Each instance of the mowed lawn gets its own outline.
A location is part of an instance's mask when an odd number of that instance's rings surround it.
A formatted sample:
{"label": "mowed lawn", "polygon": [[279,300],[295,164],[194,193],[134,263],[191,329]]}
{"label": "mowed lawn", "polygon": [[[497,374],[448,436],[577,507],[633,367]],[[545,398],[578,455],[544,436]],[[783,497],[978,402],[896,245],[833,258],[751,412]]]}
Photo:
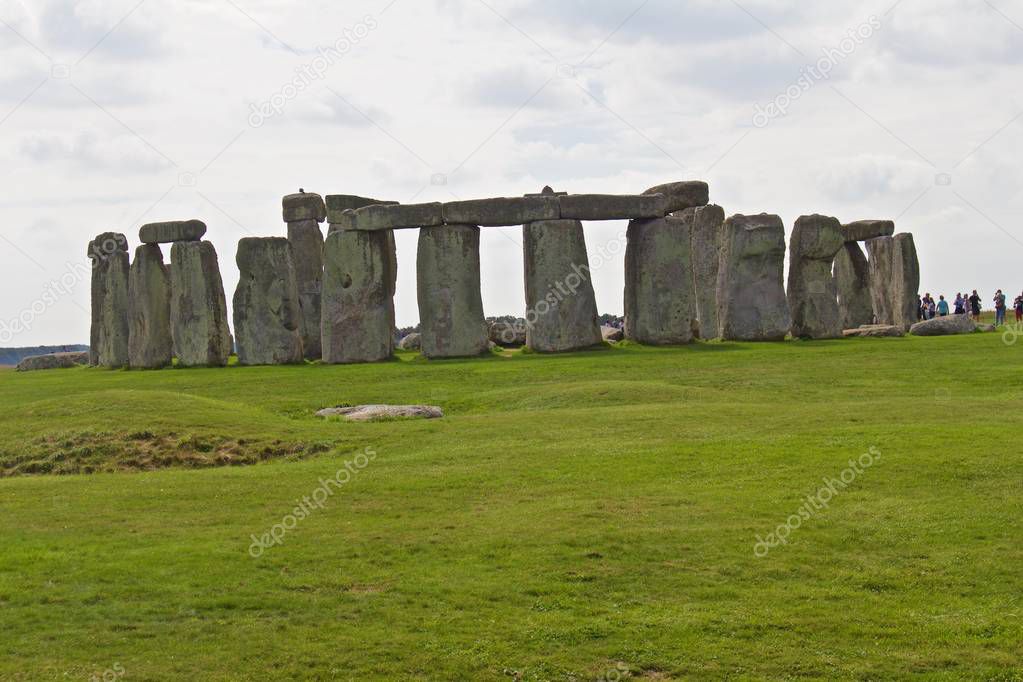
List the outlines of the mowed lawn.
{"label": "mowed lawn", "polygon": [[[135,372],[85,369],[20,374],[0,370],[0,675],[0,679],[235,680],[303,679],[380,680],[854,679],[1023,680],[1023,341],[1008,346],[1000,333],[950,338],[866,339],[768,344],[711,343],[682,348],[617,347],[556,357],[511,353],[467,361],[427,362],[409,353],[387,364]],[[439,404],[444,419],[363,424],[319,420],[313,411],[326,406],[380,402]],[[876,460],[761,558],[755,544],[804,508],[807,498],[868,451]],[[371,451],[331,496],[255,559],[249,547],[346,464]]]}

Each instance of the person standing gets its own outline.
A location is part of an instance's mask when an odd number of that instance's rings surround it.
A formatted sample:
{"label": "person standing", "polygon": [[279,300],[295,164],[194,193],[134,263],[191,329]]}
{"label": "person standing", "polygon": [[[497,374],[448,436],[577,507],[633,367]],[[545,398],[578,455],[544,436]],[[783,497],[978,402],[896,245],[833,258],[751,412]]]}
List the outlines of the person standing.
{"label": "person standing", "polygon": [[960,293],[958,293],[954,302],[954,314],[958,315],[965,314],[964,296]]}
{"label": "person standing", "polygon": [[973,294],[969,297],[970,311],[975,322],[979,322],[981,310],[981,300],[976,290],[973,290]]}
{"label": "person standing", "polygon": [[938,316],[943,317],[949,315],[949,306],[943,295],[939,295],[939,300],[937,304],[937,312]]}
{"label": "person standing", "polygon": [[1023,293],[1022,293],[1014,299],[1014,307],[1016,320],[1017,324],[1023,321]]}
{"label": "person standing", "polygon": [[995,326],[1001,326],[1005,324],[1006,306],[1006,297],[1000,288],[996,293],[994,299],[996,315],[996,319]]}

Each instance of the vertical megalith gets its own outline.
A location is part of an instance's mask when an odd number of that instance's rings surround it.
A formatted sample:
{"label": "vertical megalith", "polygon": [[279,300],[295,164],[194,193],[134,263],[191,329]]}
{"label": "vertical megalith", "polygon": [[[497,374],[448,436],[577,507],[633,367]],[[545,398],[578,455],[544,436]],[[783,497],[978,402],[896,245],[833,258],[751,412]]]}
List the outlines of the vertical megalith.
{"label": "vertical megalith", "polygon": [[874,314],[877,324],[884,325],[895,325],[896,316],[892,304],[893,298],[891,292],[894,280],[894,261],[895,241],[893,236],[883,236],[868,240],[865,243],[867,249],[871,299]]}
{"label": "vertical megalith", "polygon": [[122,233],[102,233],[89,243],[88,256],[92,262],[91,299],[90,364],[106,367],[126,367],[129,363],[129,334],[128,319],[129,297],[128,287],[129,271],[129,258],[127,250],[127,240]]}
{"label": "vertical megalith", "polygon": [[694,209],[685,209],[684,215],[661,218],[633,220],[628,226],[625,262],[625,292],[624,297],[625,335],[627,339],[650,345],[684,344],[693,341],[696,322],[696,308],[692,266],[692,228],[694,216]]}
{"label": "vertical megalith", "polygon": [[419,235],[417,261],[417,288],[420,319],[422,355],[431,358],[458,357],[480,355],[489,349],[488,329],[484,315],[480,285],[480,230],[476,225],[450,225],[422,228]]}
{"label": "vertical megalith", "polygon": [[551,220],[526,223],[523,228],[524,271],[526,302],[526,343],[530,349],[540,352],[562,352],[589,347],[602,343],[594,292],[591,281],[582,223],[577,220]]}
{"label": "vertical megalith", "polygon": [[798,338],[821,339],[838,338],[842,336],[842,326],[832,268],[835,256],[844,244],[841,224],[837,218],[818,215],[798,217],[791,234],[789,252],[788,300],[792,321],[792,335]]}
{"label": "vertical megalith", "polygon": [[322,356],[320,332],[321,319],[324,238],[320,226],[326,215],[326,207],[319,194],[301,192],[285,196],[282,202],[284,219],[287,224],[288,240],[291,244],[301,311],[301,333],[305,358],[311,360],[319,360]]}
{"label": "vertical megalith", "polygon": [[725,340],[760,341],[783,340],[792,326],[784,286],[785,231],[781,218],[776,215],[761,214],[752,216],[734,215],[726,220],[722,234],[717,290],[719,334]]}
{"label": "vertical megalith", "polygon": [[392,273],[392,244],[389,231],[365,231],[342,229],[331,233],[326,239],[322,315],[321,319],[323,362],[337,364],[382,361],[393,356],[394,342],[393,328],[394,320]]}
{"label": "vertical megalith", "polygon": [[179,366],[223,366],[227,364],[231,352],[226,300],[216,251],[212,243],[207,241],[175,242],[171,250],[171,327],[174,346]]}
{"label": "vertical megalith", "polygon": [[129,363],[132,368],[151,369],[164,367],[172,363],[173,347],[170,320],[171,290],[170,275],[164,263],[161,247],[156,242],[138,246],[130,268],[129,285]]}
{"label": "vertical megalith", "polygon": [[245,365],[266,365],[299,363],[303,361],[303,318],[290,240],[279,238],[242,238],[239,243],[236,259],[239,270],[239,282],[233,300],[234,327],[239,363]]}
{"label": "vertical megalith", "polygon": [[902,233],[889,237],[885,236],[866,241],[869,258],[870,288],[874,312],[878,324],[892,325],[907,331],[917,320],[917,298],[920,280],[918,256],[912,234]]}
{"label": "vertical megalith", "polygon": [[721,238],[725,217],[724,210],[715,204],[691,209],[693,213],[692,226],[692,271],[696,301],[696,313],[699,331],[699,338],[707,340],[718,338],[717,297],[717,282],[720,254]]}
{"label": "vertical megalith", "polygon": [[869,265],[866,256],[857,241],[845,243],[835,256],[833,270],[841,321],[843,329],[854,329],[873,323],[873,309],[870,291]]}

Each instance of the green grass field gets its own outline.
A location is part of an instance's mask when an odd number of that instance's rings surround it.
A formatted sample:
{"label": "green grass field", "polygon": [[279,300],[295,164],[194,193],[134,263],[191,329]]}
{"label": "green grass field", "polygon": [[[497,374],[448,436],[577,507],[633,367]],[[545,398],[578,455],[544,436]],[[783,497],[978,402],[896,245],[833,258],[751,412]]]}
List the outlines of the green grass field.
{"label": "green grass field", "polygon": [[[320,366],[136,372],[85,369],[21,374],[0,372],[0,680],[330,679],[381,680],[856,679],[1023,680],[1023,342],[1007,346],[1000,333],[949,338],[866,339],[768,344],[715,343],[667,349],[624,346],[554,357],[513,353],[466,361],[427,362],[412,354],[374,366]],[[361,424],[319,420],[312,413],[323,406],[376,402],[437,404],[447,412],[443,420]],[[287,529],[281,543],[250,552],[252,545],[347,463],[346,483]],[[874,460],[820,509],[800,518],[808,498],[868,451]],[[754,550],[783,523],[792,529],[786,540],[758,557]]]}

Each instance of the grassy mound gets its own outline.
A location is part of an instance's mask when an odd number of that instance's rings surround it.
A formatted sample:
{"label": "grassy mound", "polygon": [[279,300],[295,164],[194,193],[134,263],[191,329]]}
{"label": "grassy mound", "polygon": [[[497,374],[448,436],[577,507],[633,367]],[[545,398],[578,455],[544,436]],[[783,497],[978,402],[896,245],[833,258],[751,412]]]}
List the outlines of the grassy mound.
{"label": "grassy mound", "polygon": [[[1023,353],[996,333],[952,338],[863,339],[775,344],[712,344],[662,349],[627,346],[555,357],[506,352],[468,361],[423,362],[411,353],[379,366],[313,366],[136,372],[84,369],[0,376],[0,616],[0,679],[76,679],[123,669],[123,679],[707,679],[1023,679],[1023,626],[1020,621],[1023,461],[1014,438],[1022,396]],[[441,420],[352,423],[315,418],[321,406],[380,402],[437,404],[446,410]],[[821,489],[849,470],[851,460],[860,470],[820,507]]]}

